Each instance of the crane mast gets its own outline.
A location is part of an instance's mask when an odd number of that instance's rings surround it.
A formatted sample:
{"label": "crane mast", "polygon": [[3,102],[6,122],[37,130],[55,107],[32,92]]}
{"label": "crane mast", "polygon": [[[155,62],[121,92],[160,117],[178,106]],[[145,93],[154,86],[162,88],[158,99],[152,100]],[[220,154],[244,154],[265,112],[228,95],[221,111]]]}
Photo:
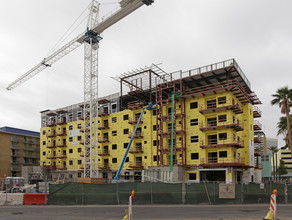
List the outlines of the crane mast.
{"label": "crane mast", "polygon": [[[90,15],[88,21],[87,32],[85,33],[84,44],[84,94],[83,115],[84,125],[83,123],[84,133],[84,177],[97,177],[98,173],[98,160],[95,164],[93,160],[93,155],[98,155],[98,119],[97,121],[98,115],[98,53],[99,41],[102,39],[99,34],[92,30],[96,26],[98,22],[98,18],[99,8],[100,4],[93,0],[90,10]],[[94,123],[94,117],[96,120]]]}
{"label": "crane mast", "polygon": [[[102,38],[99,34],[140,7],[144,4],[148,6],[152,4],[155,0],[123,0],[119,1],[120,9],[102,19],[100,22],[98,21],[99,9],[100,4],[96,0],[92,0],[90,8],[90,14],[87,25],[87,30],[79,35],[49,56],[45,58],[38,64],[26,73],[8,85],[7,90],[12,90],[48,67],[77,48],[84,43],[84,98],[83,109],[84,151],[84,177],[98,177],[98,51],[99,43]],[[94,154],[96,157],[92,158]]]}

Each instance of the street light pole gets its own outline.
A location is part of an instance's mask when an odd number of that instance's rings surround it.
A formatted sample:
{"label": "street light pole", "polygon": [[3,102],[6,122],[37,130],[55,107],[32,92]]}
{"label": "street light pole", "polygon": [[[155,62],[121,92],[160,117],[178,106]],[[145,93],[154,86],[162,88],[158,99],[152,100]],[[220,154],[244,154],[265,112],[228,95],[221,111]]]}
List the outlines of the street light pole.
{"label": "street light pole", "polygon": [[5,203],[7,203],[7,185],[6,174],[4,175],[5,181],[5,186],[6,198]]}

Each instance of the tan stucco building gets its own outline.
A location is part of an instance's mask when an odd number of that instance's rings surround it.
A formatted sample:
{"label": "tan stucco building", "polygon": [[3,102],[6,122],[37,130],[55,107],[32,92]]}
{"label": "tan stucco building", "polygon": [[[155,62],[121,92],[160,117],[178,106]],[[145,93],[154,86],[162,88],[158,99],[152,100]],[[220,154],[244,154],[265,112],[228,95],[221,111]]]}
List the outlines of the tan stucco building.
{"label": "tan stucco building", "polygon": [[38,166],[40,157],[39,152],[39,144],[40,136],[39,132],[30,131],[16,128],[8,127],[1,127],[0,130],[0,179],[6,176],[21,177],[22,175],[22,166]]}

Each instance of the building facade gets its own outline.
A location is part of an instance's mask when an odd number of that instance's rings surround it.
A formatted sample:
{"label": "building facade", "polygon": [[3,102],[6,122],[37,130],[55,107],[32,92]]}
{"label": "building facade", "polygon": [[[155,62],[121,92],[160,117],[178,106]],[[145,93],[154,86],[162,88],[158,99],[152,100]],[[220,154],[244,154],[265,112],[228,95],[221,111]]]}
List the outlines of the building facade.
{"label": "building facade", "polygon": [[278,167],[280,164],[280,160],[283,160],[288,173],[292,173],[292,159],[291,150],[289,149],[280,149],[277,154],[277,158],[275,159],[279,160],[277,162]]}
{"label": "building facade", "polygon": [[266,147],[265,145],[266,153],[267,153],[271,155],[272,155],[272,151],[270,149],[271,147],[275,147],[278,148],[278,139],[276,138],[272,138],[266,137],[265,141],[266,145],[265,143]]}
{"label": "building facade", "polygon": [[[197,182],[203,181],[246,182],[261,182],[261,167],[259,167],[257,158],[261,155],[255,151],[254,131],[261,131],[261,124],[253,118],[262,116],[259,110],[253,106],[261,103],[250,87],[250,83],[234,59],[187,71],[179,71],[167,74],[156,65],[122,75],[116,79],[120,82],[120,93],[99,99],[98,120],[92,119],[97,127],[98,141],[98,146],[92,148],[92,153],[94,165],[93,169],[98,169],[100,177],[112,179],[118,170],[130,139],[142,110],[150,102],[154,103],[155,110],[145,110],[134,138],[122,172],[122,179],[129,180],[141,180],[144,173],[157,172],[156,178],[166,177],[170,180],[187,180]],[[41,112],[42,121],[41,136],[41,155],[40,163],[43,169],[47,170],[52,179],[62,179],[71,180],[77,177],[82,177],[85,161],[84,146],[88,145],[89,134],[84,127],[83,103],[54,110],[48,110]]]}
{"label": "building facade", "polygon": [[16,128],[8,127],[0,127],[0,148],[1,152],[0,157],[0,177],[8,176],[17,177],[22,177],[22,166],[39,166],[39,162],[40,156],[39,154],[40,150],[40,133],[38,132],[30,131]]}
{"label": "building facade", "polygon": [[275,167],[273,164],[273,154],[271,150],[269,149],[272,147],[278,147],[278,139],[276,138],[270,138],[265,136],[263,132],[262,135],[264,142],[263,141],[264,145],[263,151],[264,150],[261,156],[261,162],[263,170],[262,171],[263,182],[265,182],[273,179],[274,177],[275,176],[271,174],[274,174]]}

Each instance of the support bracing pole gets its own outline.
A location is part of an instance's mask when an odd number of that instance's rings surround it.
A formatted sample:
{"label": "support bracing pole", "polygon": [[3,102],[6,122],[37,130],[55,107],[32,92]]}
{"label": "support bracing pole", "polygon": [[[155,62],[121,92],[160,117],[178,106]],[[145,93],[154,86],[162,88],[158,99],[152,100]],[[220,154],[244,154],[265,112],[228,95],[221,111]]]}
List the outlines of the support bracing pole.
{"label": "support bracing pole", "polygon": [[119,180],[120,178],[121,172],[126,159],[130,148],[136,132],[143,115],[145,109],[143,107],[142,110],[138,120],[136,126],[129,142],[125,153],[121,164],[117,173],[115,177],[114,176],[114,180]]}

